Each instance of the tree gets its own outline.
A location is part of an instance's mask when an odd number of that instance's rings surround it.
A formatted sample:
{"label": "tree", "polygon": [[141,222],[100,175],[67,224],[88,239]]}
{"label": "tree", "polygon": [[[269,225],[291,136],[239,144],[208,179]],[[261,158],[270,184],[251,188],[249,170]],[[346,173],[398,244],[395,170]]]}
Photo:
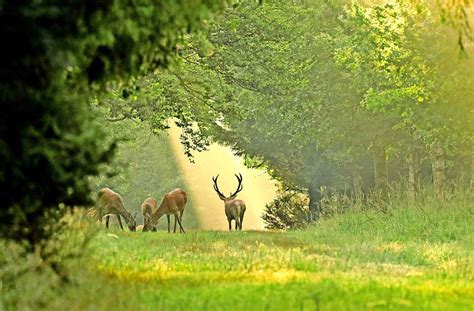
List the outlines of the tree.
{"label": "tree", "polygon": [[[411,192],[415,195],[420,173],[430,179],[438,175],[426,169],[437,145],[442,145],[444,163],[449,163],[448,158],[464,159],[472,143],[472,132],[461,124],[473,125],[466,117],[472,104],[471,98],[464,98],[473,76],[469,69],[470,60],[461,60],[454,56],[457,46],[449,44],[456,35],[451,29],[439,26],[431,7],[409,1],[392,4],[362,6],[355,3],[346,7],[344,2],[313,1],[287,3],[243,4],[236,9],[228,10],[207,29],[207,38],[188,36],[180,49],[181,65],[170,72],[161,72],[148,78],[156,82],[153,88],[143,88],[124,105],[111,103],[110,110],[113,115],[119,106],[116,117],[129,116],[149,121],[159,129],[166,117],[174,117],[186,128],[195,121],[197,125],[191,132],[185,132],[189,155],[192,148],[203,148],[209,138],[229,146],[238,154],[243,156],[249,166],[264,167],[275,177],[293,189],[309,191],[311,212],[316,219],[320,212],[321,189],[325,187],[350,194],[375,188],[384,193],[389,183],[411,179]],[[146,97],[139,94],[150,94],[152,104],[139,104]],[[452,169],[451,179],[460,175],[459,170]],[[463,83],[455,83],[453,77],[463,77]],[[437,165],[443,174],[449,166]],[[449,109],[450,104],[458,108],[459,114]],[[443,67],[447,60],[452,66]],[[439,42],[433,50],[433,42]]]}
{"label": "tree", "polygon": [[470,16],[472,16],[472,9],[471,5],[472,1],[468,0],[463,0],[459,1],[449,0],[439,1],[437,1],[440,11],[441,22],[448,24],[457,31],[458,35],[458,44],[461,50],[461,51],[465,51],[466,47],[466,40],[472,40],[471,27],[469,21]]}
{"label": "tree", "polygon": [[6,47],[1,62],[0,97],[3,109],[0,119],[0,162],[2,166],[0,170],[1,201],[0,220],[3,224],[0,233],[3,237],[27,242],[30,250],[36,244],[48,238],[52,233],[50,224],[55,222],[63,213],[58,207],[62,203],[68,206],[90,204],[87,177],[98,173],[99,164],[109,161],[114,152],[115,144],[104,144],[104,132],[93,125],[89,105],[93,98],[101,94],[112,84],[130,85],[133,78],[168,66],[174,62],[177,47],[185,34],[199,27],[212,13],[226,7],[227,1],[165,1],[135,1],[70,1],[66,3],[27,1],[3,1],[0,10],[1,36]]}
{"label": "tree", "polygon": [[[365,95],[362,103],[367,110],[394,117],[394,129],[403,133],[405,138],[397,143],[388,145],[386,141],[382,147],[391,149],[409,159],[413,159],[413,153],[420,153],[420,147],[431,157],[433,185],[438,197],[442,198],[445,181],[445,165],[447,149],[451,155],[465,154],[464,148],[472,149],[472,122],[465,118],[473,106],[472,97],[468,96],[472,91],[468,86],[472,82],[473,72],[467,68],[473,65],[470,60],[457,58],[455,50],[448,42],[454,37],[452,32],[439,26],[433,18],[431,11],[426,8],[413,5],[409,2],[394,5],[390,4],[364,8],[358,5],[353,6],[346,21],[349,27],[354,27],[359,30],[354,34],[347,35],[348,48],[341,50],[338,58],[346,68],[365,78],[367,83],[361,86]],[[453,81],[454,77],[461,78],[463,82],[459,84]]]}
{"label": "tree", "polygon": [[[420,159],[431,162],[438,144],[453,157],[466,157],[466,150],[472,147],[472,132],[469,127],[462,128],[461,124],[473,124],[466,118],[472,106],[471,98],[457,98],[471,92],[467,89],[473,76],[469,60],[461,60],[454,56],[457,47],[449,44],[455,34],[449,29],[440,27],[429,7],[408,2],[363,7],[354,3],[346,12],[341,5],[316,1],[304,3],[266,4],[260,7],[243,6],[237,11],[229,11],[208,35],[215,48],[211,56],[201,56],[196,52],[184,69],[210,77],[209,70],[216,76],[216,89],[201,89],[206,98],[220,98],[235,109],[221,113],[219,121],[211,124],[211,133],[214,139],[229,145],[238,153],[246,156],[248,165],[267,167],[274,176],[297,188],[310,189],[312,212],[318,214],[322,185],[353,193],[358,188],[386,187],[387,183],[406,178],[410,169],[413,174],[419,171],[416,167]],[[463,83],[457,84],[446,76],[463,77]],[[454,105],[463,113],[456,115],[447,107]],[[435,170],[425,176],[439,180]],[[439,42],[433,50],[433,42]],[[438,66],[447,63],[453,66]]]}

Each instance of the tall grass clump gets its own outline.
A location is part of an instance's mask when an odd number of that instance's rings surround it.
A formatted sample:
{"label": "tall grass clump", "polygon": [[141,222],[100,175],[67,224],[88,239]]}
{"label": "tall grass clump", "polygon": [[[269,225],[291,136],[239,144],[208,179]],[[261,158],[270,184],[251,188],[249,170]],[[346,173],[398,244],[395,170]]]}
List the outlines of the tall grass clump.
{"label": "tall grass clump", "polygon": [[0,254],[0,271],[1,293],[0,309],[11,310],[63,310],[67,306],[67,310],[83,310],[92,307],[106,310],[108,306],[117,304],[125,309],[127,305],[127,299],[116,296],[115,291],[120,285],[91,272],[89,253],[89,243],[98,231],[97,227],[85,214],[83,210],[75,210],[66,213],[55,229],[56,233],[41,246],[37,246],[34,252],[29,252],[19,243],[7,240],[0,240],[0,246],[2,250]]}
{"label": "tall grass clump", "polygon": [[450,192],[443,201],[434,199],[431,192],[426,190],[420,193],[416,201],[412,201],[403,194],[397,195],[393,192],[382,199],[376,199],[369,197],[364,200],[354,201],[353,205],[341,213],[337,212],[325,217],[320,221],[311,225],[307,230],[298,231],[293,234],[306,241],[325,243],[344,246],[344,249],[353,251],[356,257],[366,257],[375,262],[384,262],[384,260],[413,264],[426,264],[427,252],[438,252],[438,256],[445,255],[447,260],[459,261],[458,264],[466,265],[460,262],[466,258],[473,264],[474,256],[466,254],[466,257],[450,258],[450,251],[456,249],[456,253],[474,252],[474,231],[472,225],[474,221],[473,193],[460,190]]}
{"label": "tall grass clump", "polygon": [[[464,220],[473,216],[472,202],[474,202],[474,194],[468,189],[458,187],[449,189],[442,200],[437,197],[430,186],[419,187],[416,198],[412,198],[408,195],[405,185],[401,183],[393,183],[384,190],[374,190],[349,194],[328,188],[322,189],[321,210],[321,221],[313,224],[319,226],[343,219],[346,223],[345,228],[355,234],[364,234],[364,225],[368,223],[384,224],[383,230],[399,230],[393,234],[399,238],[407,235],[427,236],[435,236],[441,239],[456,239],[455,232],[465,232],[468,228],[463,228]],[[262,217],[266,223],[267,229],[297,229],[302,228],[309,224],[309,198],[304,192],[292,191],[280,191],[279,196],[267,205]]]}

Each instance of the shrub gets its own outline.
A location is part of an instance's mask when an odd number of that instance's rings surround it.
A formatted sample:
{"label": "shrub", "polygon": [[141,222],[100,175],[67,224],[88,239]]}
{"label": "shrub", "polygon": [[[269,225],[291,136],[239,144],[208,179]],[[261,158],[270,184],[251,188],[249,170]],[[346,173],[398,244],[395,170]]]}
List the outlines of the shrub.
{"label": "shrub", "polygon": [[[11,240],[0,239],[0,246],[3,250],[0,254],[0,277],[2,288],[0,307],[2,303],[6,310],[52,309],[48,305],[63,296],[65,292],[73,292],[76,285],[86,282],[93,284],[96,280],[87,281],[85,275],[90,277],[89,272],[83,266],[88,263],[87,256],[90,241],[98,231],[98,227],[86,214],[85,210],[75,208],[74,212],[68,211],[56,224],[52,224],[55,234],[50,238],[35,246],[33,251],[26,252],[22,244]],[[62,205],[59,209],[66,208]]]}
{"label": "shrub", "polygon": [[303,227],[310,222],[309,200],[308,197],[300,192],[291,190],[289,191],[280,191],[278,197],[268,204],[266,205],[264,213],[262,217],[266,224],[266,229],[294,229]]}

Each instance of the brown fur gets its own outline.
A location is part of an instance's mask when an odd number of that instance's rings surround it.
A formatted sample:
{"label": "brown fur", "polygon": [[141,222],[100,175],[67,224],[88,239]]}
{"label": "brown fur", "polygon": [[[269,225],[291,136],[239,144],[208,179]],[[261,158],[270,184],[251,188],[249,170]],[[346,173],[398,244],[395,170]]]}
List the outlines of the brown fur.
{"label": "brown fur", "polygon": [[229,230],[231,230],[231,221],[235,219],[235,230],[242,230],[242,227],[244,215],[246,210],[246,206],[243,200],[227,198],[225,198],[224,203],[225,208],[225,212],[229,225]]}
{"label": "brown fur", "polygon": [[[152,215],[156,212],[158,208],[156,199],[152,197],[148,197],[150,198],[145,199],[141,206],[141,210],[143,218],[144,224],[148,223],[151,219]],[[152,231],[156,231],[156,226],[153,226]]]}
{"label": "brown fur", "polygon": [[106,217],[106,225],[108,229],[109,214],[114,214],[117,216],[120,225],[122,229],[124,229],[120,220],[120,215],[124,218],[128,226],[131,231],[135,231],[136,227],[136,222],[135,218],[132,214],[127,211],[123,204],[123,201],[120,195],[108,188],[104,188],[99,190],[96,202],[96,206],[90,211],[90,215],[94,216],[97,220],[101,221],[104,216]]}
{"label": "brown fur", "polygon": [[153,214],[150,221],[146,223],[143,229],[144,232],[151,230],[153,226],[156,226],[156,224],[161,217],[166,214],[168,219],[168,232],[170,232],[170,215],[175,215],[175,221],[174,232],[176,232],[176,225],[179,224],[180,232],[186,233],[182,225],[182,219],[184,211],[185,206],[187,201],[187,196],[185,191],[181,189],[177,188],[165,194],[163,198],[162,202],[160,206]]}
{"label": "brown fur", "polygon": [[218,195],[221,200],[224,201],[225,213],[228,221],[229,227],[229,231],[231,231],[231,221],[235,219],[235,230],[242,230],[243,220],[246,209],[246,206],[243,200],[236,199],[237,194],[243,189],[242,182],[243,179],[241,174],[235,174],[238,181],[238,185],[236,190],[233,194],[232,192],[228,198],[219,190],[217,183],[218,175],[212,178],[214,185],[214,189]]}

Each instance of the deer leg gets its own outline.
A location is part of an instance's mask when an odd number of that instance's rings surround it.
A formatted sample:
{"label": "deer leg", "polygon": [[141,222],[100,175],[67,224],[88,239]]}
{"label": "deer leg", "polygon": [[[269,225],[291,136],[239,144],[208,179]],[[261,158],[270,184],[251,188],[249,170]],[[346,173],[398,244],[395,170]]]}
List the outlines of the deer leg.
{"label": "deer leg", "polygon": [[117,218],[121,229],[124,230],[121,220],[120,215],[117,215]]}
{"label": "deer leg", "polygon": [[243,212],[240,216],[240,230],[242,230],[243,221],[244,215],[245,212]]}
{"label": "deer leg", "polygon": [[173,233],[176,233],[177,223],[179,216],[178,214],[174,214],[174,218],[175,222],[174,225],[174,229]]}
{"label": "deer leg", "polygon": [[168,226],[168,233],[170,233],[170,215],[165,215],[167,216]]}
{"label": "deer leg", "polygon": [[179,218],[178,218],[180,225],[181,229],[180,227],[180,233],[181,231],[182,228],[183,232],[184,234],[184,228],[183,230],[182,227],[182,221],[183,215],[183,211],[180,211],[179,214]]}
{"label": "deer leg", "polygon": [[229,231],[231,231],[232,230],[231,223],[232,220],[229,218],[228,219],[229,227]]}
{"label": "deer leg", "polygon": [[178,216],[177,218],[178,214],[175,214],[175,218],[177,221],[180,227],[180,232],[185,233],[185,231],[182,225],[181,221],[179,217]]}
{"label": "deer leg", "polygon": [[108,230],[109,226],[109,220],[110,216],[106,216],[106,227]]}
{"label": "deer leg", "polygon": [[235,219],[235,229],[236,231],[239,230],[240,226],[240,221],[238,217],[236,218]]}

